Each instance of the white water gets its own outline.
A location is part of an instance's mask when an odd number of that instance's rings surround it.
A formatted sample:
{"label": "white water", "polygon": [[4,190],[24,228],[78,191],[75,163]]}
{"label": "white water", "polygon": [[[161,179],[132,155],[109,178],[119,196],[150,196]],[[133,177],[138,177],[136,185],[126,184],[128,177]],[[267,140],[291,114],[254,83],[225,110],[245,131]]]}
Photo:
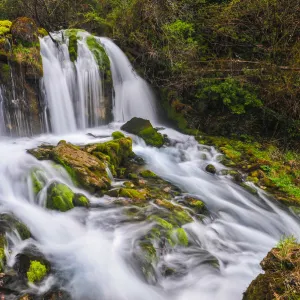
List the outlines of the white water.
{"label": "white water", "polygon": [[[160,149],[148,147],[138,138],[134,137],[135,142],[134,151],[145,159],[149,168],[164,178],[177,185],[187,192],[204,200],[210,212],[211,217],[185,225],[191,244],[188,248],[177,247],[173,252],[161,254],[160,260],[178,270],[182,270],[182,276],[165,278],[159,275],[156,284],[152,285],[147,284],[136,269],[136,264],[134,254],[136,241],[152,227],[151,223],[145,222],[123,223],[128,218],[121,208],[109,207],[110,197],[96,198],[75,188],[66,174],[48,162],[39,162],[24,151],[45,142],[56,144],[61,138],[74,143],[89,143],[98,141],[82,133],[65,136],[43,136],[32,139],[7,140],[0,143],[0,199],[3,211],[11,211],[29,227],[36,241],[32,241],[45,255],[59,275],[53,283],[66,282],[63,287],[69,291],[74,299],[126,300],[155,299],[175,300],[212,299],[233,300],[242,298],[242,294],[252,280],[260,271],[259,262],[276,243],[283,234],[293,234],[299,238],[299,219],[281,209],[259,190],[259,196],[253,196],[223,176],[214,176],[205,172],[205,166],[209,163],[214,163],[218,169],[223,168],[217,161],[218,154],[213,148],[198,145],[192,137],[183,135],[171,129],[163,131],[174,141],[172,146]],[[37,167],[44,171],[49,184],[55,179],[66,183],[76,191],[82,192],[89,196],[95,207],[89,210],[76,208],[66,214],[47,210],[43,206],[43,201],[34,201],[29,178],[30,170]],[[12,265],[15,256],[28,241],[15,240],[9,261]],[[94,135],[108,135],[118,128],[114,125],[93,130]],[[221,267],[217,268],[206,262],[214,256]],[[155,266],[157,273],[161,266]],[[203,159],[203,152],[208,159]],[[51,284],[52,277],[46,284]]]}
{"label": "white water", "polygon": [[[104,80],[93,54],[87,46],[86,39],[90,34],[83,32],[78,32],[78,55],[77,59],[73,64],[70,60],[68,49],[68,38],[64,36],[64,43],[62,40],[62,32],[53,34],[53,37],[61,43],[58,48],[48,36],[40,40],[44,72],[43,85],[45,100],[49,109],[50,121],[46,119],[46,123],[51,123],[52,132],[58,134],[73,132],[77,129],[84,129],[98,126],[102,124],[106,121],[109,107],[104,95]],[[96,38],[100,45],[104,45],[110,60],[113,83],[113,91],[110,92],[113,96],[113,112],[114,120],[119,121],[126,121],[130,119],[134,116],[147,118],[156,121],[157,115],[153,93],[147,83],[137,75],[124,53],[110,40],[106,38]]]}
{"label": "white water", "polygon": [[105,47],[111,62],[111,68],[114,86],[114,104],[113,109],[114,121],[121,122],[127,121],[134,117],[139,117],[149,119],[153,121],[157,121],[157,114],[154,96],[149,86],[142,78],[137,75],[128,59],[121,49],[113,43],[110,39],[104,38],[100,38],[100,40]]}

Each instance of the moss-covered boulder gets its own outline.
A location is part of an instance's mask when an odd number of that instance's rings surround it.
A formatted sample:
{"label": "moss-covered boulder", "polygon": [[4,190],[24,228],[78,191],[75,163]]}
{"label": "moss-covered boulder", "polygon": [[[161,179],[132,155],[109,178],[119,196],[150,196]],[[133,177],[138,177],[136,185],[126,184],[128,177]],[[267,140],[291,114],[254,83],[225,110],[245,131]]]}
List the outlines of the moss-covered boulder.
{"label": "moss-covered boulder", "polygon": [[68,172],[72,178],[75,183],[84,188],[92,192],[98,193],[104,190],[107,190],[110,186],[110,180],[107,173],[106,168],[105,162],[101,161],[95,156],[90,154],[71,144],[66,143],[65,141],[61,141],[53,150],[52,155],[52,159],[56,162],[62,165]]}
{"label": "moss-covered boulder", "polygon": [[121,138],[124,138],[125,136],[122,132],[118,131],[116,131],[112,133],[112,136],[114,140]]}
{"label": "moss-covered boulder", "polygon": [[210,164],[206,166],[205,170],[208,172],[212,174],[215,174],[216,172],[216,167],[214,165]]}
{"label": "moss-covered boulder", "polygon": [[153,172],[149,170],[144,170],[140,172],[140,175],[144,178],[158,178],[158,176]]}
{"label": "moss-covered boulder", "polygon": [[48,209],[57,210],[64,212],[74,208],[73,200],[74,194],[74,192],[67,186],[61,183],[56,182],[51,184],[48,188],[47,193],[47,201],[46,206]]}
{"label": "moss-covered boulder", "polygon": [[63,212],[67,211],[75,207],[89,207],[90,203],[86,196],[82,194],[76,194],[66,185],[62,183],[57,182],[53,182],[48,188],[47,193],[47,199],[46,206],[48,209],[57,210]]}
{"label": "moss-covered boulder", "polygon": [[113,175],[119,174],[118,169],[125,165],[129,158],[130,158],[134,155],[132,151],[132,142],[131,138],[127,137],[122,137],[106,142],[97,144],[89,145],[84,149],[101,160],[107,161],[112,171]]}
{"label": "moss-covered boulder", "polygon": [[34,283],[42,281],[47,274],[47,269],[45,265],[39,261],[34,260],[30,262],[30,266],[27,272],[27,276],[28,280],[30,283]]}
{"label": "moss-covered boulder", "polygon": [[25,224],[24,224],[13,215],[9,214],[1,214],[0,217],[0,227],[7,232],[10,232],[16,230],[20,236],[22,240],[25,240],[30,238],[31,236],[31,234],[29,230]]}
{"label": "moss-covered boulder", "polygon": [[18,44],[22,44],[25,46],[31,46],[37,43],[38,43],[38,27],[37,27],[35,22],[31,19],[26,17],[19,17],[12,23],[11,27],[11,31],[13,39],[14,42]]}
{"label": "moss-covered boulder", "polygon": [[122,126],[121,129],[125,131],[136,135],[142,138],[143,138],[147,145],[153,146],[156,147],[162,147],[164,143],[164,137],[154,128],[149,120],[134,117],[129,121]]}
{"label": "moss-covered boulder", "polygon": [[254,280],[252,282],[244,294],[243,300],[272,299],[300,299],[300,282],[299,278],[300,270],[300,246],[292,236],[280,241],[277,247],[271,250],[261,263],[261,265],[265,273],[260,275]]}

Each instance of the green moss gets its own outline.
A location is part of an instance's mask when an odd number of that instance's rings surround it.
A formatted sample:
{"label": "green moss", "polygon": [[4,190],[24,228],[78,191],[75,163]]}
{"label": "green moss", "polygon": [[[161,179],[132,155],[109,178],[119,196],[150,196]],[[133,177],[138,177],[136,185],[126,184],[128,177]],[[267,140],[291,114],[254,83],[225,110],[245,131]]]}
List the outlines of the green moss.
{"label": "green moss", "polygon": [[129,173],[128,176],[128,178],[134,180],[138,179],[138,175],[134,173]]}
{"label": "green moss", "polygon": [[216,173],[216,169],[214,165],[210,164],[208,165],[207,165],[205,170],[210,173],[215,174]]}
{"label": "green moss", "polygon": [[106,77],[111,77],[110,68],[110,61],[108,56],[107,55],[105,50],[102,45],[98,42],[94,36],[88,36],[86,40],[87,45],[94,56],[98,64],[100,70],[104,72],[105,75],[106,73]]}
{"label": "green moss", "polygon": [[116,131],[112,133],[112,136],[114,140],[122,138],[126,137],[125,136],[122,132],[118,131]]}
{"label": "green moss", "polygon": [[184,225],[184,224],[192,222],[194,220],[191,217],[186,211],[182,210],[183,211],[174,211],[173,215],[172,213],[172,218],[174,218],[179,224]]}
{"label": "green moss", "polygon": [[146,198],[145,194],[133,189],[123,188],[122,187],[119,191],[119,196],[121,197],[135,199],[142,200],[146,200]]}
{"label": "green moss", "polygon": [[70,58],[71,61],[74,62],[77,60],[78,53],[78,49],[77,36],[76,34],[70,34],[69,37],[69,42],[68,46]]}
{"label": "green moss", "polygon": [[1,36],[5,35],[9,33],[12,25],[12,22],[8,20],[0,20],[0,36]]}
{"label": "green moss", "polygon": [[38,33],[40,37],[44,37],[48,35],[48,32],[46,31],[47,30],[41,27],[39,28],[38,29]]}
{"label": "green moss", "polygon": [[90,202],[88,198],[85,196],[81,194],[75,194],[72,201],[74,206],[77,207],[84,207],[88,208],[90,206]]}
{"label": "green moss", "polygon": [[93,154],[97,152],[100,152],[108,156],[110,164],[114,166],[115,169],[119,168],[122,164],[126,162],[133,154],[132,149],[132,142],[131,138],[127,137],[123,138],[119,138],[115,140],[106,142],[105,143],[97,144],[96,148],[95,149],[92,153]]}
{"label": "green moss", "polygon": [[147,144],[151,146],[158,147],[159,147],[163,146],[164,142],[164,137],[159,133],[157,131],[152,125],[149,120],[134,117],[129,121],[122,126],[121,129],[127,132],[137,135],[142,138],[143,138],[146,143]]}
{"label": "green moss", "polygon": [[170,230],[174,229],[173,228],[173,225],[167,221],[157,216],[154,216],[150,219],[154,220],[157,223],[162,227],[165,229]]}
{"label": "green moss", "polygon": [[74,194],[72,190],[67,186],[63,184],[57,183],[53,183],[48,189],[47,204],[47,208],[49,209],[58,210],[62,212],[64,212],[74,208],[73,201]]}
{"label": "green moss", "polygon": [[45,184],[44,178],[43,178],[40,170],[36,169],[32,171],[31,174],[30,174],[33,187],[33,191],[36,196],[43,188],[44,188]]}
{"label": "green moss", "polygon": [[30,266],[28,271],[27,274],[28,281],[32,283],[39,282],[47,275],[47,269],[45,265],[38,261],[33,260],[35,261],[30,261]]}
{"label": "green moss", "polygon": [[140,171],[140,175],[144,178],[158,178],[158,176],[153,172],[149,170],[145,170],[141,172]]}
{"label": "green moss", "polygon": [[176,234],[178,241],[179,245],[186,246],[188,246],[188,241],[189,243],[188,237],[184,229],[183,228],[180,228],[176,229]]}
{"label": "green moss", "polygon": [[139,136],[142,138],[143,138],[147,145],[153,146],[155,147],[159,147],[163,146],[164,142],[164,139],[162,135],[156,131],[156,129],[150,127],[145,129],[144,129],[139,132]]}

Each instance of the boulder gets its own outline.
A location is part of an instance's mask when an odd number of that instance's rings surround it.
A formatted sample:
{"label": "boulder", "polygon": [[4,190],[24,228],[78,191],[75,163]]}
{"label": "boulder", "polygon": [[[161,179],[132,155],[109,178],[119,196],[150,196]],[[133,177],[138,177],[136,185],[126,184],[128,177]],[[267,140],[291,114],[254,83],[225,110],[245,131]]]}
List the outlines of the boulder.
{"label": "boulder", "polygon": [[96,157],[90,154],[71,144],[66,143],[65,141],[61,141],[53,150],[52,155],[53,160],[58,163],[62,165],[68,172],[72,178],[75,183],[91,192],[96,193],[106,190],[110,187],[110,180],[107,173],[106,168],[105,162],[101,161]]}
{"label": "boulder", "polygon": [[145,119],[139,118],[134,117],[129,121],[122,126],[121,129],[125,131],[136,135],[144,139],[145,143],[150,146],[158,147],[162,147],[164,144],[164,139],[163,135],[158,132],[157,131],[152,125],[150,121]]}
{"label": "boulder", "polygon": [[54,182],[48,187],[47,194],[47,201],[46,205],[48,209],[57,210],[63,212],[67,211],[75,207],[89,207],[89,200],[82,194],[76,194],[66,185],[62,183],[58,182]]}
{"label": "boulder", "polygon": [[213,174],[217,173],[216,172],[216,169],[214,165],[210,164],[208,165],[207,165],[205,170],[210,173]]}

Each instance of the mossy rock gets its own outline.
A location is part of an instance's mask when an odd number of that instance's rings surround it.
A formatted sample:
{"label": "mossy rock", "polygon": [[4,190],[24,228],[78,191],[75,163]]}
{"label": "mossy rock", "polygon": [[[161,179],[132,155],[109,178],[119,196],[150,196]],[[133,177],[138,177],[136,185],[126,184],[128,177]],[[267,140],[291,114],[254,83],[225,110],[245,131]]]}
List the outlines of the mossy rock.
{"label": "mossy rock", "polygon": [[129,198],[132,199],[144,201],[146,200],[146,196],[145,192],[141,192],[137,190],[133,189],[125,188],[121,188],[119,191],[119,197]]}
{"label": "mossy rock", "polygon": [[208,172],[212,174],[215,174],[217,171],[215,166],[211,164],[210,164],[206,166],[205,170]]}
{"label": "mossy rock", "polygon": [[112,136],[114,140],[121,139],[119,138],[124,138],[125,136],[122,132],[118,131],[116,131],[112,133]]}
{"label": "mossy rock", "polygon": [[262,268],[265,272],[254,279],[244,294],[243,300],[270,299],[291,299],[293,300],[300,299],[300,285],[299,280],[300,262],[299,258],[300,246],[294,238],[289,237],[279,243],[276,248],[272,249],[263,260],[261,263]]}
{"label": "mossy rock", "polygon": [[62,165],[67,171],[75,183],[91,192],[100,193],[104,190],[109,189],[110,185],[110,180],[106,170],[106,166],[105,162],[101,161],[94,156],[86,152],[71,144],[61,141],[53,150],[51,155],[54,161]]}
{"label": "mossy rock", "polygon": [[99,158],[99,153],[101,153],[101,156],[105,155],[111,169],[116,172],[118,171],[117,169],[123,165],[134,155],[132,151],[132,142],[131,138],[127,137],[122,137],[124,138],[119,138],[114,140],[102,143],[87,146],[85,150]]}
{"label": "mossy rock", "polygon": [[164,137],[154,128],[153,127],[149,120],[134,117],[129,121],[122,126],[121,129],[125,131],[136,135],[144,139],[145,143],[150,146],[158,147],[162,147],[164,144]]}
{"label": "mossy rock", "polygon": [[19,234],[22,240],[25,240],[30,238],[31,236],[31,234],[29,230],[25,224],[24,224],[13,215],[9,214],[1,214],[0,217],[0,226],[9,232],[15,229]]}
{"label": "mossy rock", "polygon": [[144,178],[158,178],[158,176],[153,172],[149,170],[145,170],[141,172],[140,171],[140,175]]}
{"label": "mossy rock", "polygon": [[190,197],[185,197],[184,199],[184,203],[189,207],[193,209],[196,213],[203,213],[207,212],[207,209],[204,202],[196,198]]}
{"label": "mossy rock", "polygon": [[77,207],[84,207],[89,208],[90,204],[89,199],[85,196],[82,194],[75,194],[72,200],[74,206]]}
{"label": "mossy rock", "polygon": [[38,148],[26,150],[28,151],[26,152],[34,156],[36,159],[41,160],[48,160],[52,159],[52,157],[54,146],[44,144],[38,147]]}
{"label": "mossy rock", "polygon": [[26,17],[20,17],[13,21],[13,22],[11,26],[11,31],[14,43],[20,44],[19,43],[26,47],[30,47],[35,45],[39,42],[38,37],[38,29],[36,24],[34,20]]}
{"label": "mossy rock", "polygon": [[67,186],[65,184],[54,182],[48,187],[47,194],[47,201],[46,206],[48,209],[57,210],[63,212],[67,211],[73,208],[74,208],[73,199],[74,195],[75,195],[73,191]]}

